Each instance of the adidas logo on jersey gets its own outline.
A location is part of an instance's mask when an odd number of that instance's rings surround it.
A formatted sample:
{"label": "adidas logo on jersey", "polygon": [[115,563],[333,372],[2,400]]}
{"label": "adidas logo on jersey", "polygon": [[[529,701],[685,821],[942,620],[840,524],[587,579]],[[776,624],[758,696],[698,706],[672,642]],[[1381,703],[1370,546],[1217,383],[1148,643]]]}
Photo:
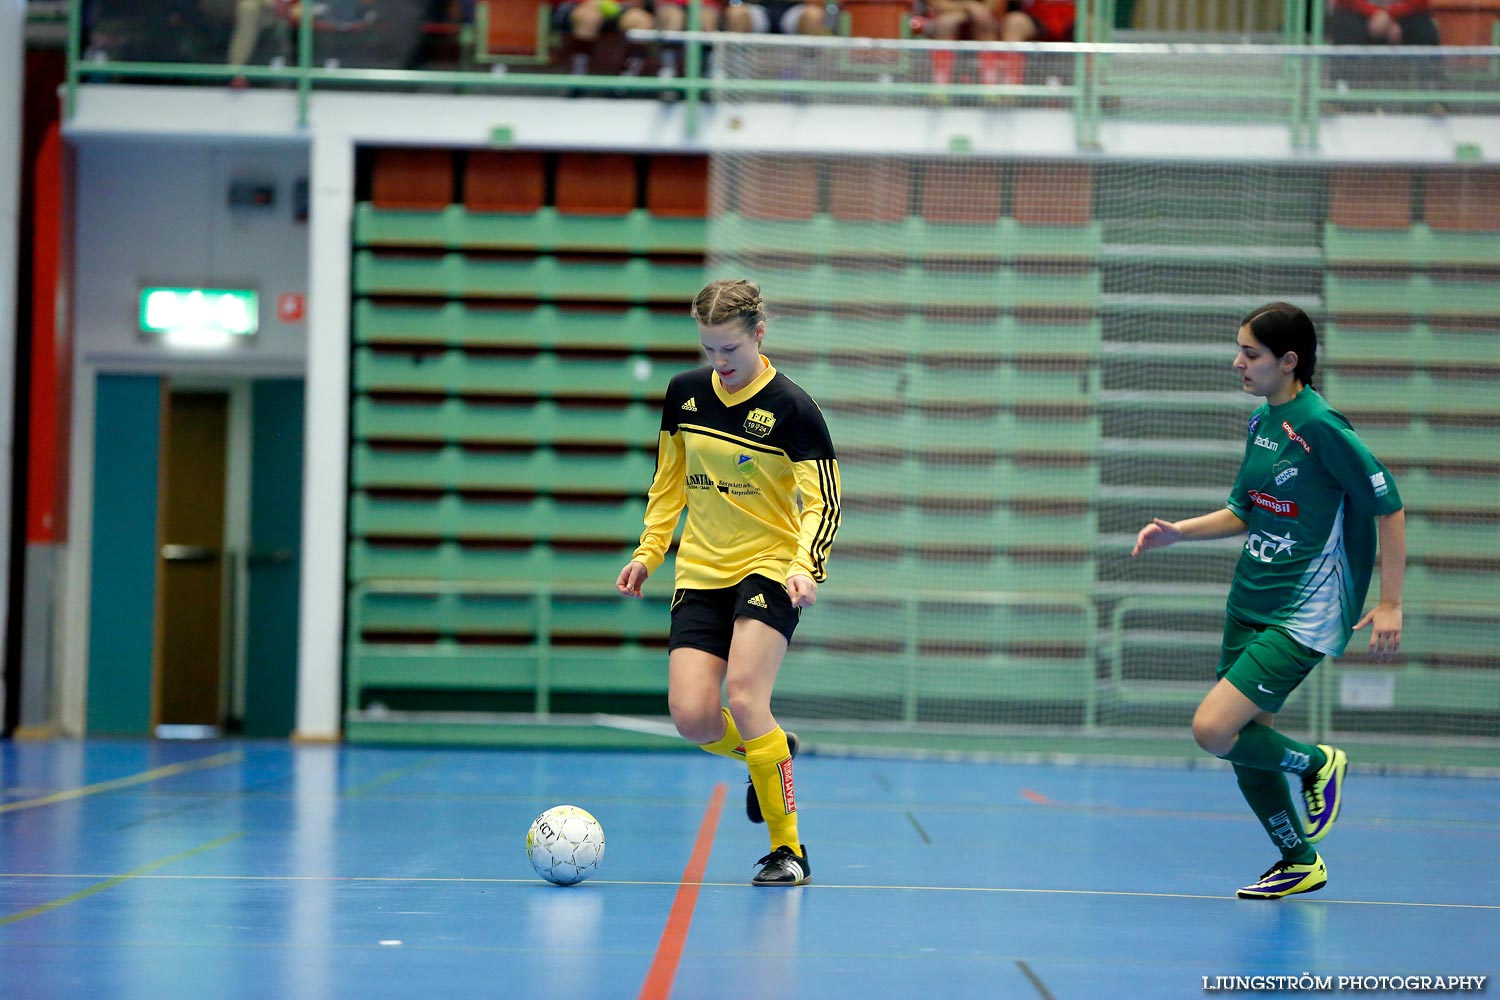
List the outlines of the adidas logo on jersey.
{"label": "adidas logo on jersey", "polygon": [[688,412],[697,412],[695,398],[691,398],[682,404],[681,409]]}
{"label": "adidas logo on jersey", "polygon": [[758,593],[746,601],[748,603],[763,609],[769,608],[763,594]]}

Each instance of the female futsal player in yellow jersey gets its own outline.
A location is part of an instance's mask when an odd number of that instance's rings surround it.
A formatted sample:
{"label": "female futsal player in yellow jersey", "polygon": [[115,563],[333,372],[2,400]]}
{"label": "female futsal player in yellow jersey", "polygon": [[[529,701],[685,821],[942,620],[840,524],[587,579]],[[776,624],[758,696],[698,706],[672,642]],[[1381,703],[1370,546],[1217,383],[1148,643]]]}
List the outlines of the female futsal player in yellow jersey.
{"label": "female futsal player in yellow jersey", "polygon": [[772,689],[802,608],[814,604],[840,517],[840,476],[828,429],[814,400],[759,353],[767,319],[758,286],[745,280],[717,280],[698,293],[692,307],[707,365],[674,377],[666,390],[655,471],[639,547],[617,578],[617,590],[628,596],[641,597],[641,585],[662,562],[683,508],[689,513],[677,556],[669,642],[669,709],[679,733],[712,754],[746,761],[750,778],[746,810],[752,821],[767,823],[771,850],[752,881],[759,886],[801,885],[811,878],[807,850],[800,840],[792,762],[797,738],[783,731],[771,712]]}

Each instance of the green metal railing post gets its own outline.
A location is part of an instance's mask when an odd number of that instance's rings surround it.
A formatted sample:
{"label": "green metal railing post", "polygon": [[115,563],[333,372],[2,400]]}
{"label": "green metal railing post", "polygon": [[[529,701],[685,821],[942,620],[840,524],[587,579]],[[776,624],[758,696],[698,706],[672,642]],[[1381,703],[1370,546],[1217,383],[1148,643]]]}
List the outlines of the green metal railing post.
{"label": "green metal railing post", "polygon": [[[1307,98],[1304,109],[1306,148],[1316,148],[1317,142],[1318,126],[1321,114],[1322,80],[1321,57],[1314,51],[1308,56],[1303,69],[1307,79]],[[1324,17],[1315,15],[1311,20],[1308,31],[1308,41],[1314,49],[1324,45]]]}
{"label": "green metal railing post", "polygon": [[81,9],[83,0],[70,0],[68,11],[67,63],[66,68],[63,119],[70,119],[75,113],[79,71],[81,40]]}
{"label": "green metal railing post", "polygon": [[908,596],[905,608],[905,636],[903,646],[904,656],[905,682],[902,700],[902,722],[909,727],[915,727],[918,721],[919,693],[919,654],[917,645],[918,597]]}
{"label": "green metal railing post", "polygon": [[[1090,57],[1082,51],[1074,53],[1075,105],[1075,141],[1080,148],[1094,148],[1097,143],[1098,126],[1095,100],[1099,59]],[[1093,40],[1089,16],[1091,0],[1078,0],[1075,21],[1075,36],[1083,34],[1079,41]]]}
{"label": "green metal railing post", "polygon": [[[703,55],[700,42],[695,39],[688,42],[685,54],[684,77],[687,87],[684,111],[684,129],[688,137],[696,136],[700,109],[701,91],[702,59]],[[687,30],[693,32],[700,31],[702,0],[689,0],[687,8]]]}
{"label": "green metal railing post", "polygon": [[309,12],[309,4],[305,2],[299,6],[298,45],[298,124],[303,127],[307,126],[309,115],[310,92],[312,84],[311,70],[313,54],[313,19]]}
{"label": "green metal railing post", "polygon": [[551,631],[552,607],[554,594],[550,586],[542,586],[537,593],[537,673],[535,693],[535,714],[541,718],[550,715]]}

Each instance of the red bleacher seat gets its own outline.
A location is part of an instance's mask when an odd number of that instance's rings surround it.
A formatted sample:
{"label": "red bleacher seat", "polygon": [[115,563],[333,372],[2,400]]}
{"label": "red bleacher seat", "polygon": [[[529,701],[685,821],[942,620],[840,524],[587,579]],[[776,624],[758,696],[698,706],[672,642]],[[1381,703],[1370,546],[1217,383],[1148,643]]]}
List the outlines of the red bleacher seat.
{"label": "red bleacher seat", "polygon": [[439,210],[450,204],[454,197],[454,179],[452,155],[449,151],[405,148],[387,148],[376,151],[373,159],[371,199],[376,208],[402,210]]}
{"label": "red bleacher seat", "polygon": [[1360,170],[1335,170],[1329,180],[1329,220],[1338,227],[1362,229],[1407,229],[1412,222],[1412,174],[1404,170]]}
{"label": "red bleacher seat", "polygon": [[636,156],[629,154],[564,153],[558,156],[555,180],[555,204],[559,214],[601,216],[623,216],[633,210],[637,203],[637,177]]}
{"label": "red bleacher seat", "polygon": [[486,150],[469,153],[466,162],[464,202],[467,211],[530,214],[541,208],[545,202],[546,177],[543,154],[534,152],[503,152]]}
{"label": "red bleacher seat", "polygon": [[647,207],[651,215],[666,217],[703,218],[707,216],[708,204],[708,158],[703,156],[656,155],[649,160],[647,182]]}

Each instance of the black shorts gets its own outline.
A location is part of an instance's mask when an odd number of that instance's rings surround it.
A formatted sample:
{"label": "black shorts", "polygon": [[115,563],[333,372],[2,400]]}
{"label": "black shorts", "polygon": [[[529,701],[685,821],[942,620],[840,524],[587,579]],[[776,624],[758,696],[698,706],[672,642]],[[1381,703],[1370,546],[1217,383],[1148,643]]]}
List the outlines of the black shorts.
{"label": "black shorts", "polygon": [[677,589],[673,596],[669,637],[669,650],[686,647],[702,650],[728,660],[735,618],[745,617],[764,622],[778,631],[790,642],[799,619],[799,609],[793,607],[785,586],[759,574],[752,574],[734,586],[711,590]]}

